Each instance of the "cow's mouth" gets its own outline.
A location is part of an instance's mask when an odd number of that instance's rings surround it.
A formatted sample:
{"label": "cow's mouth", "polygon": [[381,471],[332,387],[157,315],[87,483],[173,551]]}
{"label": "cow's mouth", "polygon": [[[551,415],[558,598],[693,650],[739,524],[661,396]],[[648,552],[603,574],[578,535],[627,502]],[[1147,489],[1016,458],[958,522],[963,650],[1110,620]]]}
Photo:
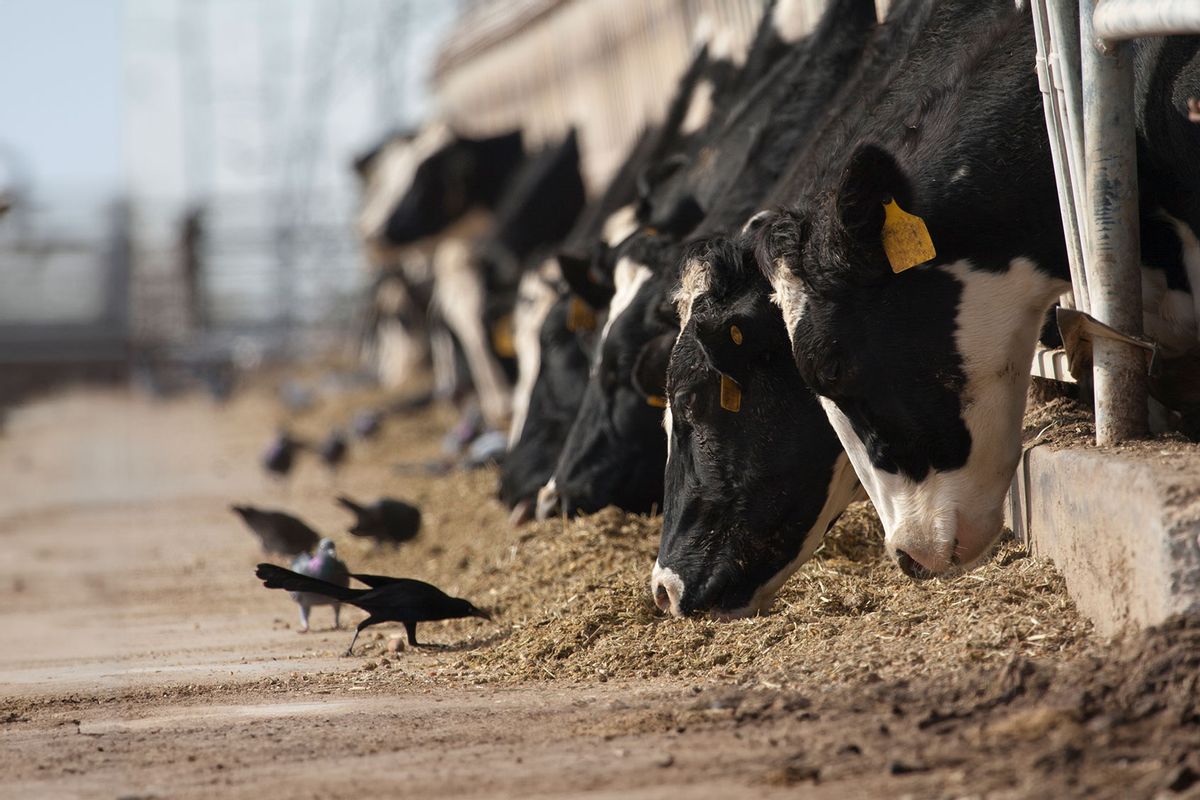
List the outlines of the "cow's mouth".
{"label": "cow's mouth", "polygon": [[916,581],[925,581],[937,577],[945,577],[950,574],[957,572],[961,565],[959,553],[959,542],[955,540],[949,563],[946,569],[938,572],[928,569],[902,549],[896,549],[896,561],[903,574]]}

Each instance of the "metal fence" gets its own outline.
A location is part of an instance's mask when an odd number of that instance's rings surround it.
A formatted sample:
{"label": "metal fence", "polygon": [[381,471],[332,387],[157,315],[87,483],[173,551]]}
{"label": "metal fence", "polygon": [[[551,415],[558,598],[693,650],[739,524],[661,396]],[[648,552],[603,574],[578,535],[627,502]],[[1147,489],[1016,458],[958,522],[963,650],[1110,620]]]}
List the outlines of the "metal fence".
{"label": "metal fence", "polygon": [[54,362],[78,364],[103,364],[121,361],[128,345],[129,318],[128,291],[130,272],[127,205],[117,202],[69,200],[51,206],[20,197],[8,214],[0,218],[0,362],[11,379],[15,366]]}
{"label": "metal fence", "polygon": [[291,358],[343,346],[356,334],[354,319],[366,277],[352,225],[353,197],[307,197],[304,215],[289,212],[288,198],[225,196],[189,210],[162,203],[65,199],[50,203],[19,202],[0,221],[0,394],[10,395],[68,378],[121,378],[147,365],[155,368]]}

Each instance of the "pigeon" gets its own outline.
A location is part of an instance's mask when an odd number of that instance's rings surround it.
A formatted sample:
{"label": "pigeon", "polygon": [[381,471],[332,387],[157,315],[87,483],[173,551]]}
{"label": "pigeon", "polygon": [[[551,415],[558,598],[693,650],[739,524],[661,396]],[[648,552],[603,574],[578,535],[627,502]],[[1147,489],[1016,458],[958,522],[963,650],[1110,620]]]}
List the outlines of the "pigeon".
{"label": "pigeon", "polygon": [[491,615],[463,598],[450,597],[436,587],[418,580],[370,575],[352,574],[355,579],[372,587],[368,589],[348,588],[326,581],[300,574],[269,563],[259,563],[255,574],[268,588],[324,594],[340,602],[356,606],[367,612],[369,616],[358,625],[345,655],[350,656],[360,632],[370,626],[391,621],[402,623],[406,629],[408,643],[414,647],[424,646],[416,640],[416,624],[421,622],[470,617],[476,617],[491,621]]}
{"label": "pigeon", "polygon": [[230,508],[238,514],[257,536],[265,553],[293,557],[310,552],[318,543],[321,537],[309,526],[297,518],[283,512],[257,509],[251,506],[239,506],[235,505]]}
{"label": "pigeon", "polygon": [[292,438],[287,431],[280,431],[276,438],[265,452],[262,458],[263,467],[268,471],[281,477],[286,477],[292,469],[297,451],[303,447],[302,443]]}
{"label": "pigeon", "polygon": [[359,439],[366,440],[375,438],[380,431],[384,417],[382,412],[377,409],[364,409],[356,414],[352,423],[353,432]]}
{"label": "pigeon", "polygon": [[373,539],[377,542],[387,542],[397,544],[410,540],[416,536],[421,526],[421,513],[418,508],[405,502],[389,498],[382,498],[368,506],[362,506],[346,496],[338,496],[337,502],[356,516],[355,524],[347,531],[353,535]]}
{"label": "pigeon", "polygon": [[[346,566],[337,556],[335,543],[326,537],[319,542],[315,553],[311,556],[305,552],[294,559],[291,566],[296,573],[329,582],[342,587],[348,587],[350,574]],[[301,591],[292,591],[290,596],[299,605],[301,625],[299,633],[306,633],[309,629],[309,612],[313,606],[324,605],[332,605],[334,614],[334,629],[340,629],[340,602],[324,594]]]}
{"label": "pigeon", "polygon": [[336,470],[344,460],[347,452],[347,445],[343,433],[339,430],[334,430],[329,435],[319,446],[317,451],[320,457],[330,470]]}

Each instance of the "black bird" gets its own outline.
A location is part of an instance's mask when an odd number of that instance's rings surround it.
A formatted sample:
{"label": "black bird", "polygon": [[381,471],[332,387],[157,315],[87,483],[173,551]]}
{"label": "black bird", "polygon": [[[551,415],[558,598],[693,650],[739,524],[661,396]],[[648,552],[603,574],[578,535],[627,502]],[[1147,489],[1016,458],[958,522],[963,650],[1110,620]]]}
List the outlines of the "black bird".
{"label": "black bird", "polygon": [[230,509],[238,514],[258,538],[264,551],[270,554],[276,554],[287,557],[294,557],[302,553],[309,553],[316,547],[321,538],[318,533],[301,520],[283,512],[257,509],[251,506],[234,506]]}
{"label": "black bird", "polygon": [[255,575],[262,580],[267,588],[323,594],[366,611],[369,616],[358,625],[345,655],[349,656],[360,632],[367,627],[389,621],[402,623],[406,629],[408,643],[414,647],[422,646],[416,639],[416,623],[468,617],[476,617],[491,621],[491,616],[465,599],[450,597],[436,587],[418,580],[361,574],[351,576],[372,588],[366,589],[348,588],[297,573],[269,563],[259,563]]}
{"label": "black bird", "polygon": [[263,467],[268,471],[281,477],[286,477],[293,467],[296,454],[304,445],[300,441],[293,439],[287,431],[280,431],[276,438],[264,453],[262,459]]}
{"label": "black bird", "polygon": [[339,430],[334,430],[329,435],[319,446],[317,451],[319,456],[330,470],[336,470],[344,460],[347,452],[347,444],[344,434]]}
{"label": "black bird", "polygon": [[405,502],[389,498],[382,498],[365,508],[346,496],[339,496],[336,501],[357,516],[355,524],[349,529],[349,533],[357,536],[371,538],[379,542],[402,543],[415,537],[420,530],[422,516],[418,508]]}

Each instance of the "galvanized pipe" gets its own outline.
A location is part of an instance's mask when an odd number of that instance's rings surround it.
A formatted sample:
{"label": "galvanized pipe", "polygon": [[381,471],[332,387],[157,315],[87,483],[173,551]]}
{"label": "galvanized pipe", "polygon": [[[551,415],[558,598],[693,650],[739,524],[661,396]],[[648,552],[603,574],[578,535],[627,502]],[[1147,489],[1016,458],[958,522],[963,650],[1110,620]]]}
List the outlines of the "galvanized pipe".
{"label": "galvanized pipe", "polygon": [[[1142,308],[1139,245],[1138,199],[1131,53],[1129,44],[1100,40],[1092,25],[1096,0],[1080,0],[1080,23],[1086,172],[1088,243],[1086,267],[1093,316],[1128,336],[1142,333]],[[1103,446],[1147,434],[1146,363],[1141,351],[1125,343],[1099,337],[1094,342],[1094,377],[1097,442]]]}
{"label": "galvanized pipe", "polygon": [[1103,0],[1096,9],[1093,17],[1095,34],[1105,40],[1115,41],[1141,37],[1200,33],[1200,3],[1195,0]]}
{"label": "galvanized pipe", "polygon": [[1063,0],[1033,0],[1034,29],[1037,48],[1037,69],[1057,187],[1067,249],[1068,262],[1071,278],[1073,307],[1086,312],[1090,310],[1083,254],[1085,236],[1078,220],[1078,214],[1083,208],[1083,176],[1080,125],[1077,114],[1070,106],[1071,100],[1078,101],[1078,31],[1073,6],[1069,15],[1071,22],[1067,35],[1055,28],[1053,14],[1061,15]]}

